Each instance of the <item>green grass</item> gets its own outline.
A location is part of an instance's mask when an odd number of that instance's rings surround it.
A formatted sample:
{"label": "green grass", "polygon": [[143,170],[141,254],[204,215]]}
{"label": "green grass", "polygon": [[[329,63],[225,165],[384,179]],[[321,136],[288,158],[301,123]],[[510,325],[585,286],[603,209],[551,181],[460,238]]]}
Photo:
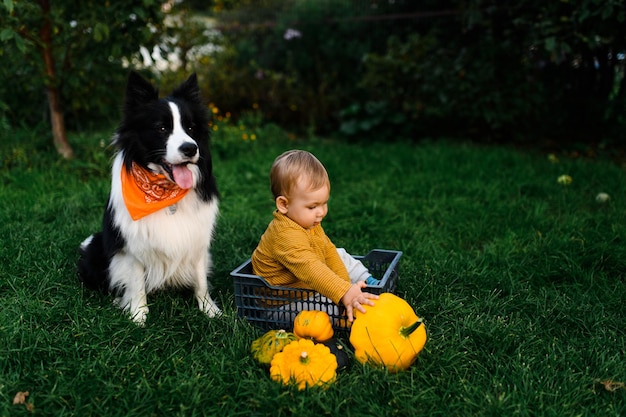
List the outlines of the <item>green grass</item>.
{"label": "green grass", "polygon": [[[85,236],[98,230],[108,191],[110,151],[100,145],[109,133],[71,136],[78,158],[70,162],[57,160],[45,132],[16,132],[0,144],[0,235],[2,242],[0,273],[0,415],[81,416],[319,415],[368,416],[506,416],[626,416],[626,389],[605,390],[602,381],[626,382],[626,347],[624,295],[626,291],[625,199],[626,175],[622,167],[607,161],[563,158],[556,164],[540,153],[446,142],[353,145],[319,139],[301,142],[287,138],[279,129],[256,129],[257,141],[241,141],[238,128],[223,128],[214,134],[215,171],[223,198],[214,246],[213,292],[226,313],[221,319],[208,319],[198,311],[188,291],[161,292],[150,297],[151,311],[145,328],[138,328],[113,307],[109,297],[82,289],[75,276],[76,248]],[[376,248],[401,250],[399,292],[426,321],[429,340],[411,370],[394,375],[354,363],[328,390],[299,392],[276,385],[248,353],[249,342],[262,333],[236,316],[230,271],[249,257],[272,215],[267,173],[275,155],[293,146],[313,151],[326,165],[332,180],[332,194],[325,229],[335,242],[357,255]],[[17,391],[29,391],[28,401],[35,411],[10,404]],[[574,183],[564,187],[555,181],[560,174],[571,174]],[[607,204],[596,204],[595,195],[603,190],[612,196]]]}

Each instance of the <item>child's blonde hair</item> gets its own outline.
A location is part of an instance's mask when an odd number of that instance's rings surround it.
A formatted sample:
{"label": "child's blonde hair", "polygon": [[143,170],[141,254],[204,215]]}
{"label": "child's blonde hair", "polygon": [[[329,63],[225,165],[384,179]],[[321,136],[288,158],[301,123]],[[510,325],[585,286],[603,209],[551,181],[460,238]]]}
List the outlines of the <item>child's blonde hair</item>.
{"label": "child's blonde hair", "polygon": [[325,168],[319,160],[309,152],[301,150],[291,150],[285,152],[276,158],[270,171],[270,181],[271,189],[274,199],[280,196],[287,196],[301,177],[305,177],[309,183],[308,185],[311,190],[316,190],[325,185],[330,188],[330,183],[328,174]]}

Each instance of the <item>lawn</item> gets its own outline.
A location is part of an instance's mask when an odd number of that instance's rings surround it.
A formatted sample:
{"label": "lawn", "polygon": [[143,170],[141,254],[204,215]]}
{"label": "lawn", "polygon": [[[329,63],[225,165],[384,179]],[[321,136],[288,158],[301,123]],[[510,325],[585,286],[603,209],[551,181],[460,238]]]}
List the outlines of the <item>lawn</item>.
{"label": "lawn", "polygon": [[[223,307],[224,316],[212,320],[200,314],[189,291],[160,292],[150,297],[151,311],[145,328],[137,327],[112,305],[110,297],[81,288],[75,274],[76,250],[83,238],[98,230],[109,187],[109,132],[70,136],[78,158],[63,162],[55,156],[45,132],[17,131],[0,143],[0,234],[3,244],[0,266],[0,415],[56,416],[290,416],[491,416],[626,416],[626,319],[625,168],[608,160],[567,157],[558,153],[552,158],[540,152],[446,141],[352,144],[321,139],[298,140],[273,127],[253,128],[243,125],[218,129],[214,135],[214,167],[221,193],[221,212],[214,244],[213,294]],[[254,363],[248,346],[261,332],[236,315],[230,271],[248,258],[271,217],[272,207],[267,175],[273,158],[284,150],[297,147],[313,151],[327,167],[332,181],[330,212],[323,225],[336,244],[357,255],[375,248],[402,250],[398,293],[425,319],[429,338],[416,363],[407,371],[395,374],[354,363],[326,390],[296,391],[271,382],[267,370]],[[29,392],[25,405],[12,405],[16,392]],[[558,184],[558,176],[571,175],[571,185]],[[605,203],[595,201],[601,191],[611,196]]]}

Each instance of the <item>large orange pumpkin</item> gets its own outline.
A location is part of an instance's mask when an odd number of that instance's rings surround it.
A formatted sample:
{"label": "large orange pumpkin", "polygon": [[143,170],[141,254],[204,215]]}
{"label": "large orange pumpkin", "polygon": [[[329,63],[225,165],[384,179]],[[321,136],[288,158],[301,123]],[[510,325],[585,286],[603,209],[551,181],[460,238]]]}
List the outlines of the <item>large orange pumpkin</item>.
{"label": "large orange pumpkin", "polygon": [[409,304],[401,298],[390,293],[382,293],[374,306],[365,305],[366,313],[356,312],[356,317],[352,325],[350,333],[350,341],[354,349],[356,359],[362,363],[368,362],[378,366],[385,366],[391,373],[406,369],[414,362],[418,354],[422,349],[427,339],[425,326]]}

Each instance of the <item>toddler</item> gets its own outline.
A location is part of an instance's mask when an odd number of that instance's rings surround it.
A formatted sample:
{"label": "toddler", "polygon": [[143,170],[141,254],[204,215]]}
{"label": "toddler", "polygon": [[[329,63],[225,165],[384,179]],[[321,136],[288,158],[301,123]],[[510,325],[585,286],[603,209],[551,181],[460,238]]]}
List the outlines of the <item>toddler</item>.
{"label": "toddler", "polygon": [[373,279],[363,264],[332,243],[323,230],[321,223],[328,211],[328,202],[330,194],[330,181],[326,170],[317,158],[308,152],[300,150],[292,150],[284,153],[274,160],[270,173],[271,189],[276,205],[272,220],[263,235],[251,258],[254,273],[266,279],[271,285],[312,289],[319,293],[321,298],[331,299],[337,305],[341,303],[345,306],[348,320],[353,321],[355,309],[365,313],[364,305],[373,305],[378,296],[361,290],[368,285],[378,284],[377,280]]}

